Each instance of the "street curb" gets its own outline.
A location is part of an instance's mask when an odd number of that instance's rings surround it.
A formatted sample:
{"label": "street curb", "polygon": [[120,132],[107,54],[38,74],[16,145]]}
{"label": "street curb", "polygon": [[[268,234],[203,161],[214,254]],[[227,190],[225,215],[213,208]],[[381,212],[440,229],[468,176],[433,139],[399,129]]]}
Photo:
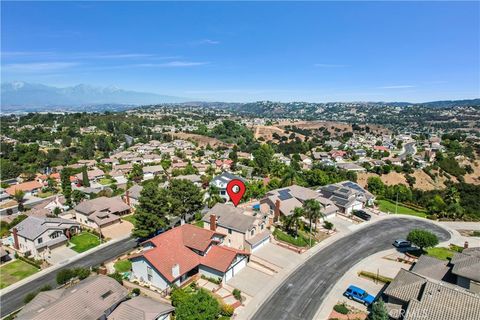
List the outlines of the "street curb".
{"label": "street curb", "polygon": [[40,271],[11,285],[1,290],[0,291],[0,297],[32,281],[45,275],[61,268],[65,265],[76,261],[86,256],[93,254],[98,251],[104,248],[124,240],[130,238],[130,235],[124,237],[115,239],[101,244],[96,247],[81,253],[73,257],[58,263]]}

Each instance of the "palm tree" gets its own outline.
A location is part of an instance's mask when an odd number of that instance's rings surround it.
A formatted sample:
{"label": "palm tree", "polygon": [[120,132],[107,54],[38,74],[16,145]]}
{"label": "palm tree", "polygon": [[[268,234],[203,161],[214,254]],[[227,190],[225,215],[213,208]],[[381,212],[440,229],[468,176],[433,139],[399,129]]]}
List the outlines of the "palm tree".
{"label": "palm tree", "polygon": [[[305,214],[305,215],[309,220],[309,228],[311,233],[312,231],[312,221],[316,221],[322,217],[323,215],[321,212],[321,208],[320,204],[317,200],[311,199],[304,201],[303,207]],[[313,233],[316,234],[315,230]]]}
{"label": "palm tree", "polygon": [[23,202],[25,194],[25,192],[21,190],[16,190],[14,196],[14,197],[18,204],[18,209],[19,211],[23,211]]}
{"label": "palm tree", "polygon": [[301,220],[305,213],[303,208],[297,207],[296,209],[295,207],[293,214],[290,216],[291,222],[295,227],[295,235],[297,238],[298,234],[298,228],[300,224]]}
{"label": "palm tree", "polygon": [[289,186],[295,184],[299,177],[299,172],[292,167],[290,165],[285,171],[281,182],[283,186]]}

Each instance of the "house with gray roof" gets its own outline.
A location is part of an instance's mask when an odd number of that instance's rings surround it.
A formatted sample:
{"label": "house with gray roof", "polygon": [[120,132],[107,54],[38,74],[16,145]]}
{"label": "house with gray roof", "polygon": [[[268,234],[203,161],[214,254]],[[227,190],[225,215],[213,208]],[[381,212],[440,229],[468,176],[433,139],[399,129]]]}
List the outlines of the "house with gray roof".
{"label": "house with gray roof", "polygon": [[363,209],[366,205],[373,205],[375,199],[374,195],[369,192],[365,189],[356,183],[351,181],[344,181],[339,183],[323,186],[318,189],[319,194],[326,198],[330,200],[338,207],[339,207],[341,212],[347,214],[351,214],[353,210],[359,210]]}
{"label": "house with gray roof", "polygon": [[133,207],[135,207],[138,205],[140,196],[141,196],[141,191],[143,190],[143,186],[136,184],[135,184],[127,190],[125,194],[125,202],[129,205]]}
{"label": "house with gray roof", "polygon": [[15,249],[26,256],[31,256],[38,259],[45,259],[48,255],[51,249],[61,246],[66,244],[71,236],[79,231],[81,225],[75,221],[59,218],[54,218],[35,216],[29,216],[11,229],[13,236]]}
{"label": "house with gray roof", "polygon": [[462,253],[455,253],[450,262],[453,266],[452,268],[452,272],[456,277],[456,284],[459,286],[476,293],[480,293],[480,246],[475,248],[467,248],[462,251]]}
{"label": "house with gray roof", "polygon": [[226,171],[221,174],[213,178],[210,182],[210,186],[216,187],[219,191],[220,196],[227,201],[230,200],[230,199],[226,191],[227,184],[232,180],[237,179],[245,182],[247,181],[243,178],[239,176],[233,174],[229,172]]}
{"label": "house with gray roof", "polygon": [[411,320],[415,319],[470,320],[480,319],[480,296],[472,293],[462,288],[443,281],[438,281],[415,273],[402,268],[397,275],[384,292],[386,298],[386,304],[390,318],[396,319]]}
{"label": "house with gray roof", "polygon": [[270,241],[270,232],[268,229],[268,216],[257,212],[245,211],[244,209],[227,204],[217,203],[214,207],[209,210],[202,219],[204,223],[204,228],[226,235],[223,244],[237,249],[250,251],[252,252],[258,249]]}
{"label": "house with gray roof", "polygon": [[131,207],[123,201],[120,196],[110,198],[106,197],[101,197],[90,200],[83,201],[74,207],[77,222],[78,222],[90,228],[94,228],[96,229],[104,227],[120,222],[120,216],[130,213]]}
{"label": "house with gray roof", "polygon": [[304,202],[312,199],[318,201],[321,206],[321,211],[325,218],[334,216],[339,209],[334,202],[318,193],[314,190],[296,185],[273,190],[267,193],[265,197],[260,202],[260,208],[262,212],[270,212],[274,221],[278,221],[280,216],[288,216],[292,214],[295,208],[302,207]]}
{"label": "house with gray roof", "polygon": [[164,302],[158,302],[146,297],[134,297],[128,301],[128,290],[111,277],[99,275],[90,277],[73,286],[41,292],[31,301],[16,315],[16,319],[23,320],[41,320],[64,319],[74,320],[95,319],[109,319],[113,320],[136,319],[142,320],[165,319],[169,319],[169,316],[174,309],[172,306]]}

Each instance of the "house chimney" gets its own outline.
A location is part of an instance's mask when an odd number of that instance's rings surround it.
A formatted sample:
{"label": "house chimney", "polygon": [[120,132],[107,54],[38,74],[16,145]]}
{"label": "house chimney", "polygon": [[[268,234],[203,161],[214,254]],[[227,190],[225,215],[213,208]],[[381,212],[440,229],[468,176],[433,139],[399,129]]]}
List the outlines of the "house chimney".
{"label": "house chimney", "polygon": [[280,217],[280,201],[278,198],[275,203],[274,214],[274,222],[278,222]]}
{"label": "house chimney", "polygon": [[211,214],[210,217],[210,230],[212,231],[216,231],[216,216],[215,214]]}
{"label": "house chimney", "polygon": [[129,207],[130,205],[130,203],[129,190],[126,190],[125,198],[125,202]]}
{"label": "house chimney", "polygon": [[172,277],[175,279],[179,277],[180,275],[180,267],[178,263],[172,266]]}
{"label": "house chimney", "polygon": [[465,241],[464,245],[464,249],[467,249],[469,246],[469,242],[467,241]]}
{"label": "house chimney", "polygon": [[18,237],[17,233],[18,231],[16,227],[14,227],[13,230],[14,246],[15,249],[19,250],[19,246]]}

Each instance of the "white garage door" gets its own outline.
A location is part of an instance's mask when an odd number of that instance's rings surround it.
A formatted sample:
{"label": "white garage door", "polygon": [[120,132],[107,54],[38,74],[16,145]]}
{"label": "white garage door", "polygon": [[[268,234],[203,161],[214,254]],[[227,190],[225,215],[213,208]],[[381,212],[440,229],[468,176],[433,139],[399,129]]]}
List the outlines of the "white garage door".
{"label": "white garage door", "polygon": [[264,246],[266,244],[270,242],[270,237],[268,237],[266,238],[252,247],[252,253]]}
{"label": "white garage door", "polygon": [[243,259],[232,267],[227,270],[224,276],[224,280],[225,282],[229,280],[234,276],[247,265],[247,259],[245,256]]}
{"label": "white garage door", "polygon": [[224,276],[224,282],[228,281],[229,280],[233,277],[233,268],[231,268],[227,270]]}

